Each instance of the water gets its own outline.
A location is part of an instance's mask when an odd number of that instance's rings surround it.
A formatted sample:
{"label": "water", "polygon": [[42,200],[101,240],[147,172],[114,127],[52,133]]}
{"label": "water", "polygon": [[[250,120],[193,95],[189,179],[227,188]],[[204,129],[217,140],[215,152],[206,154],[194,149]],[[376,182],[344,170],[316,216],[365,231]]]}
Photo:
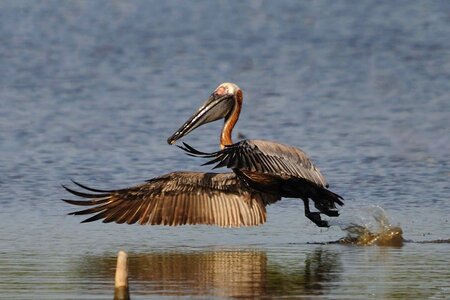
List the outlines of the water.
{"label": "water", "polygon": [[[450,39],[449,1],[375,1],[345,2],[253,1],[241,2],[129,1],[1,1],[0,14],[0,298],[13,299],[111,299],[116,251],[125,250],[130,254],[131,292],[134,299],[189,298],[307,298],[442,299],[450,296],[449,243],[416,243],[450,238],[449,216],[450,172]],[[164,142],[221,81],[235,81],[244,91],[244,108],[236,130],[249,138],[264,138],[296,145],[308,152],[327,177],[333,191],[343,195],[347,202],[336,224],[341,225],[359,217],[371,204],[384,208],[394,224],[401,227],[407,243],[401,248],[323,244],[346,236],[339,226],[320,230],[304,217],[301,202],[287,199],[268,208],[268,221],[264,226],[240,229],[224,229],[202,226],[173,228],[132,226],[96,223],[79,225],[80,218],[65,215],[73,209],[58,199],[68,197],[59,184],[68,184],[71,178],[102,188],[125,187],[174,170],[209,170]],[[200,150],[217,150],[219,122],[199,129],[186,139]]]}

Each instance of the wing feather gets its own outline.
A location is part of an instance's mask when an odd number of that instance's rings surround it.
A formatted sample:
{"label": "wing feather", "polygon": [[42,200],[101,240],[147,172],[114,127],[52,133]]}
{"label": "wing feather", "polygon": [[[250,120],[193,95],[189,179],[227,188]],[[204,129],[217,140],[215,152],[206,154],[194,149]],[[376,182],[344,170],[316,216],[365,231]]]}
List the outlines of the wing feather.
{"label": "wing feather", "polygon": [[328,183],[318,168],[314,165],[306,154],[300,149],[290,146],[269,141],[261,140],[244,140],[237,143],[230,145],[219,151],[211,153],[207,153],[201,152],[186,144],[186,147],[181,149],[194,156],[208,158],[213,158],[204,165],[215,164],[214,168],[226,166],[229,168],[236,168],[242,170],[254,172],[259,172],[272,175],[292,177],[304,179],[321,187],[328,187]]}
{"label": "wing feather", "polygon": [[210,173],[188,172],[174,172],[148,181],[148,182],[131,188],[109,191],[93,189],[81,184],[75,183],[78,187],[87,190],[81,192],[65,187],[67,191],[86,200],[63,200],[73,205],[92,207],[71,213],[75,215],[94,214],[82,222],[89,222],[101,220],[106,223],[111,222],[133,224],[169,225],[174,226],[188,224],[205,224],[226,227],[252,226],[264,223],[266,213],[265,206],[281,199],[279,197],[260,193],[247,188],[234,173]]}

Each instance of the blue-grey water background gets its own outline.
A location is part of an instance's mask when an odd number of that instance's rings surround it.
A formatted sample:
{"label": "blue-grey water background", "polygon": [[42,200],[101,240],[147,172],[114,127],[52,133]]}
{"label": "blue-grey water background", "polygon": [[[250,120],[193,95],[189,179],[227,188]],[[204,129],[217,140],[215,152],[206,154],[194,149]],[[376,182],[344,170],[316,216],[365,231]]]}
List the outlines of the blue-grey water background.
{"label": "blue-grey water background", "polygon": [[[414,242],[450,239],[450,1],[0,1],[0,298],[10,299],[111,299],[116,251],[129,251],[132,299],[190,298],[286,298],[377,299],[445,298],[450,296],[450,244],[420,244]],[[408,242],[401,248],[361,247],[319,244],[336,240],[346,234],[337,226],[320,230],[303,216],[303,203],[289,198],[268,208],[268,223],[256,228],[229,229],[201,226],[177,227],[147,227],[97,223],[79,224],[80,218],[65,215],[74,209],[58,199],[68,197],[60,185],[70,183],[70,178],[101,188],[126,187],[175,170],[209,170],[164,141],[205,99],[218,84],[225,81],[236,82],[244,91],[244,106],[236,131],[250,138],[264,138],[294,145],[306,150],[328,178],[332,189],[347,200],[337,225],[362,216],[371,204],[384,208],[394,223],[400,225]],[[220,122],[199,129],[185,139],[201,150],[217,150]]]}

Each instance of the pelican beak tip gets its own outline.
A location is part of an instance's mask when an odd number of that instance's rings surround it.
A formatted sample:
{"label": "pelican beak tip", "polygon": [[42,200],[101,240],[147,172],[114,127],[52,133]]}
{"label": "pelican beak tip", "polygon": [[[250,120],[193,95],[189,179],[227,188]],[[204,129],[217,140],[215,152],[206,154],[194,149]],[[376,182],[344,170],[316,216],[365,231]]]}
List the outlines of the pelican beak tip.
{"label": "pelican beak tip", "polygon": [[167,141],[168,144],[171,145],[175,144],[179,138],[178,132],[168,138]]}

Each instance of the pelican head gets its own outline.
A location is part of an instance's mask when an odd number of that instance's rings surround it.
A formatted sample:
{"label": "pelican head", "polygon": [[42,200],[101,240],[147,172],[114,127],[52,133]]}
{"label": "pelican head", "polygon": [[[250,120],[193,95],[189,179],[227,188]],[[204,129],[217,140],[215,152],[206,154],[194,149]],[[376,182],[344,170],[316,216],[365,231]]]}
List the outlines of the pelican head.
{"label": "pelican head", "polygon": [[239,87],[233,83],[221,83],[214,91],[200,108],[166,141],[170,144],[174,144],[176,141],[189,133],[199,126],[221,119],[227,119],[231,114],[238,101],[242,101],[242,93]]}

